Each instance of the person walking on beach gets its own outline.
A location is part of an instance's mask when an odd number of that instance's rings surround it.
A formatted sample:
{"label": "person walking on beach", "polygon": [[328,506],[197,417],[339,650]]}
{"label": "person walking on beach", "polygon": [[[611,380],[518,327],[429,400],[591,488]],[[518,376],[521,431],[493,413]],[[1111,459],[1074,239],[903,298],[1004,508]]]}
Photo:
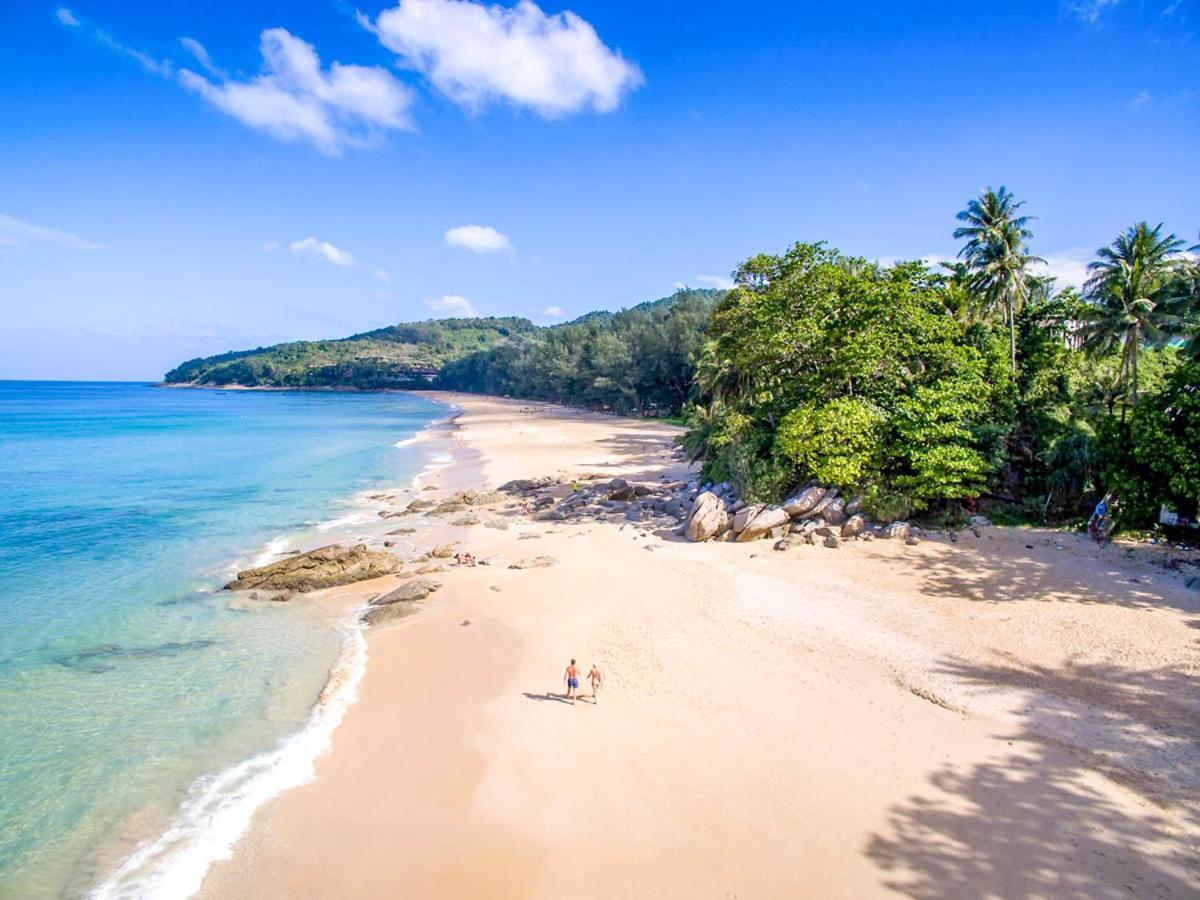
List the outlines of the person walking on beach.
{"label": "person walking on beach", "polygon": [[591,694],[593,705],[597,703],[597,690],[603,683],[603,676],[601,671],[593,661],[591,669],[588,674],[588,678],[590,682],[592,690]]}
{"label": "person walking on beach", "polygon": [[571,659],[569,665],[565,671],[564,677],[567,687],[567,691],[565,696],[573,705],[579,686],[578,671],[575,659]]}

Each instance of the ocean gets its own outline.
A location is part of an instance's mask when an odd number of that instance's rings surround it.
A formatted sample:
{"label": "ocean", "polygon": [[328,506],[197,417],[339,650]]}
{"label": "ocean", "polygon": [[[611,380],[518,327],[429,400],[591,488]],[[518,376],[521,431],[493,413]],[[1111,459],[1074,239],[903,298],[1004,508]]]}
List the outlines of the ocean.
{"label": "ocean", "polygon": [[0,382],[0,897],[179,897],[196,889],[209,863],[227,851],[262,800],[305,779],[354,692],[366,656],[360,630],[303,598],[287,603],[236,602],[218,590],[238,569],[276,559],[284,552],[344,540],[379,520],[368,493],[410,483],[430,461],[431,445],[415,438],[427,425],[448,415],[448,407],[410,394],[182,390],[127,383]]}

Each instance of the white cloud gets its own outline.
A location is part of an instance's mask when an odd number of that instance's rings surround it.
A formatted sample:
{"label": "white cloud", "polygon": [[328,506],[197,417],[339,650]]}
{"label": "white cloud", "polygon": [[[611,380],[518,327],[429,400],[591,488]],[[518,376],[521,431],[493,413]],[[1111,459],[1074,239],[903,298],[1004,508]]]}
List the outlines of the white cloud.
{"label": "white cloud", "polygon": [[1114,7],[1119,4],[1121,0],[1069,0],[1064,5],[1067,10],[1082,20],[1092,24],[1096,23],[1107,8]]}
{"label": "white cloud", "polygon": [[438,312],[449,313],[456,317],[474,318],[480,315],[474,305],[467,298],[457,295],[443,295],[442,297],[426,300],[426,304],[433,310]]}
{"label": "white cloud", "polygon": [[218,78],[223,78],[227,77],[226,73],[215,65],[205,47],[194,39],[186,36],[179,39],[181,44],[207,72]]}
{"label": "white cloud", "polygon": [[366,146],[376,141],[384,131],[411,128],[410,115],[412,95],[409,89],[383,68],[333,63],[324,70],[314,47],[281,28],[263,30],[260,41],[264,72],[244,82],[219,77],[213,82],[190,70],[180,70],[179,77],[184,86],[205,98],[209,103],[248,126],[266,132],[281,140],[306,140],[326,155],[340,155],[344,148]]}
{"label": "white cloud", "polygon": [[448,245],[466,248],[476,253],[489,253],[512,249],[511,243],[508,237],[492,227],[472,224],[448,229],[443,237]]}
{"label": "white cloud", "polygon": [[64,231],[27,222],[8,215],[0,214],[0,238],[6,243],[12,245],[20,243],[24,240],[45,242],[69,249],[84,250],[96,250],[103,249],[103,245]]}
{"label": "white cloud", "polygon": [[390,283],[392,279],[391,273],[381,267],[377,267],[372,271],[376,278],[385,283]]}
{"label": "white cloud", "polygon": [[105,31],[81,20],[65,7],[61,7],[56,10],[56,18],[62,26],[78,31],[120,55],[136,61],[148,73],[161,77],[170,77],[173,72],[173,64],[168,60],[156,60],[139,50],[127,46],[118,41]]}
{"label": "white cloud", "polygon": [[1129,106],[1134,109],[1140,108],[1152,102],[1154,97],[1147,91],[1143,90],[1134,96],[1129,102]]}
{"label": "white cloud", "polygon": [[1035,266],[1036,274],[1052,277],[1056,279],[1056,286],[1060,289],[1067,287],[1081,287],[1088,278],[1087,264],[1094,258],[1094,250],[1076,248],[1045,255],[1046,266]]}
{"label": "white cloud", "polygon": [[697,275],[696,279],[699,284],[705,287],[725,290],[729,290],[733,288],[734,284],[733,280],[725,276],[707,275]]}
{"label": "white cloud", "polygon": [[68,8],[63,7],[57,9],[55,14],[58,21],[63,25],[69,27],[78,27],[81,23]]}
{"label": "white cloud", "polygon": [[564,318],[566,314],[562,308],[558,306],[553,305],[547,307],[542,310],[542,316],[550,318]]}
{"label": "white cloud", "polygon": [[532,0],[521,0],[514,6],[488,5],[470,0],[400,0],[396,6],[380,13],[373,25],[360,18],[377,36],[383,45],[400,56],[406,65],[428,77],[436,88],[454,102],[471,109],[479,109],[491,101],[502,100],[530,108],[547,118],[588,109],[603,113],[617,108],[625,94],[644,83],[640,70],[602,42],[591,25],[573,12],[546,15]]}
{"label": "white cloud", "polygon": [[289,246],[292,253],[296,255],[308,254],[317,256],[337,266],[352,266],[355,262],[354,258],[350,253],[327,242],[320,241],[311,236],[304,239],[291,242]]}

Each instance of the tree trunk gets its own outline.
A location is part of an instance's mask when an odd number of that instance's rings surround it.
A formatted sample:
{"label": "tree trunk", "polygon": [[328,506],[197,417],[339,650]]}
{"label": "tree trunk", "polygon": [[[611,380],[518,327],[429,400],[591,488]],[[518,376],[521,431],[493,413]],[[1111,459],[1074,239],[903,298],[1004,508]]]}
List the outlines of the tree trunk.
{"label": "tree trunk", "polygon": [[1132,330],[1131,341],[1132,339],[1131,354],[1131,377],[1132,393],[1131,406],[1135,407],[1138,401],[1138,357],[1140,338],[1140,329],[1135,326]]}
{"label": "tree trunk", "polygon": [[1010,330],[1010,347],[1011,367],[1014,374],[1016,370],[1015,326],[1015,310],[1010,297],[1006,303]]}

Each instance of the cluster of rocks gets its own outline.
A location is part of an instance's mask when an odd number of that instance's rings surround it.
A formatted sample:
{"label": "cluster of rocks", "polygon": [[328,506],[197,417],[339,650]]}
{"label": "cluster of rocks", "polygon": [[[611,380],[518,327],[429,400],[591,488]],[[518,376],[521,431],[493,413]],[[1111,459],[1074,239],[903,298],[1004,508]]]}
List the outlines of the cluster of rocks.
{"label": "cluster of rocks", "polygon": [[469,511],[475,508],[494,504],[505,499],[503,494],[496,492],[466,490],[455,493],[441,502],[436,502],[418,497],[410,501],[402,510],[383,510],[378,513],[381,518],[395,518],[420,513],[430,516]]}
{"label": "cluster of rocks", "polygon": [[499,490],[506,494],[519,496],[528,501],[534,519],[541,521],[583,521],[626,522],[673,528],[687,518],[699,485],[681,482],[633,483],[623,478],[605,479],[599,476],[582,476],[572,481],[561,478],[520,479],[503,484]]}
{"label": "cluster of rocks", "polygon": [[776,550],[786,550],[801,544],[821,544],[834,549],[847,540],[873,540],[878,537],[902,540],[909,544],[917,544],[920,528],[902,520],[883,525],[871,523],[862,511],[862,499],[841,497],[836,488],[814,485],[805,488],[780,504],[772,505],[747,502],[737,499],[728,484],[706,485],[697,496],[686,519],[683,533],[693,543],[711,540],[744,542],[773,538]]}
{"label": "cluster of rocks", "polygon": [[225,585],[225,589],[233,591],[256,590],[280,592],[271,599],[289,599],[294,593],[311,591],[343,585],[396,573],[403,567],[401,561],[391,553],[371,550],[363,543],[349,547],[331,545],[286,558],[268,565],[239,572],[236,578]]}
{"label": "cluster of rocks", "polygon": [[368,603],[368,608],[360,617],[360,621],[369,626],[381,625],[409,615],[414,611],[413,604],[417,601],[423,600],[442,586],[438,581],[422,578],[407,582],[396,589],[383,595],[371,599]]}

